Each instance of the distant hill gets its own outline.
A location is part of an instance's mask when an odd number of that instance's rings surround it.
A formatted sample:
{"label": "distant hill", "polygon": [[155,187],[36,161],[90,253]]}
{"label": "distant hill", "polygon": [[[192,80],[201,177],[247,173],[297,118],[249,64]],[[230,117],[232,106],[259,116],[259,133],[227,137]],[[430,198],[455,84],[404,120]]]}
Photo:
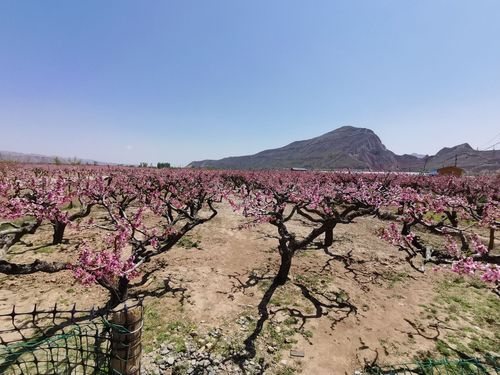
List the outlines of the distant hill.
{"label": "distant hill", "polygon": [[425,158],[427,155],[415,153],[413,153],[409,155],[414,156],[420,159],[423,158]]}
{"label": "distant hill", "polygon": [[491,150],[487,151],[478,151],[473,149],[468,143],[463,144],[448,148],[442,148],[436,155],[426,158],[427,162],[426,169],[435,169],[450,165],[454,165],[456,157],[457,166],[462,168],[470,172],[495,171],[500,171],[500,151]]}
{"label": "distant hill", "polygon": [[253,155],[234,157],[229,157],[218,160],[207,160],[190,162],[189,167],[232,169],[278,169],[295,167],[320,170],[343,169],[369,170],[376,171],[415,171],[430,170],[454,164],[456,155],[458,166],[463,168],[469,172],[491,171],[500,170],[500,152],[490,151],[475,151],[467,144],[457,146],[450,148],[444,148],[434,156],[412,155],[398,155],[387,149],[376,134],[371,129],[344,126],[312,139],[297,141],[280,148],[266,150]]}
{"label": "distant hill", "polygon": [[16,152],[6,151],[0,151],[0,161],[12,161],[24,163],[47,164],[54,164],[56,160],[62,164],[73,164],[77,163],[84,164],[109,165],[113,165],[110,163],[101,162],[88,159],[68,158],[56,156],[51,156],[36,154],[29,154]]}

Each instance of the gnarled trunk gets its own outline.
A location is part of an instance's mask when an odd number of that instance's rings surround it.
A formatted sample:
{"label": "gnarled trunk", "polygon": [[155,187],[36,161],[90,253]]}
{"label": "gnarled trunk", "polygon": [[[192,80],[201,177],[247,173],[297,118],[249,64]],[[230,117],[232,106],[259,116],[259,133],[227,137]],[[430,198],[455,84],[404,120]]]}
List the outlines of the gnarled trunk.
{"label": "gnarled trunk", "polygon": [[336,224],[331,223],[327,223],[325,226],[325,233],[324,246],[327,247],[331,246],[333,243],[333,232],[335,225]]}
{"label": "gnarled trunk", "polygon": [[12,246],[21,241],[22,237],[28,234],[34,234],[40,225],[42,221],[37,221],[35,222],[28,222],[24,223],[19,226],[12,225],[8,228],[0,231],[0,260],[4,258],[7,253]]}
{"label": "gnarled trunk", "polygon": [[113,308],[125,301],[128,297],[129,281],[126,277],[122,276],[119,280],[118,283],[118,287],[111,292],[111,297],[109,303],[108,302],[108,307]]}
{"label": "gnarled trunk", "polygon": [[67,224],[57,221],[52,223],[53,227],[53,239],[52,244],[54,245],[61,244],[63,240],[65,229]]}
{"label": "gnarled trunk", "polygon": [[285,248],[286,249],[280,249],[280,251],[281,261],[279,270],[274,280],[275,283],[279,285],[284,285],[287,281],[291,266],[292,262],[293,254],[289,249]]}
{"label": "gnarled trunk", "polygon": [[13,263],[4,260],[0,260],[0,273],[15,275],[26,274],[30,274],[38,272],[53,273],[68,269],[68,265],[66,263],[58,262],[47,262],[39,260],[35,260],[33,263],[27,264],[21,264]]}

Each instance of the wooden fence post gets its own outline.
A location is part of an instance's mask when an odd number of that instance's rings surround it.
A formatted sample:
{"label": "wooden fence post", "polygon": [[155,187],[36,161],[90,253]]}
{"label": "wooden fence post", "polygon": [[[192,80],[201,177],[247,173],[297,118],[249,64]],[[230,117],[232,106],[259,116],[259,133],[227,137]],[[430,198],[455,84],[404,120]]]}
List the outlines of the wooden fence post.
{"label": "wooden fence post", "polygon": [[110,322],[112,323],[111,340],[111,359],[110,366],[111,374],[130,375],[136,375],[140,374],[142,348],[141,339],[143,320],[143,308],[141,303],[130,306],[125,302],[116,307],[112,312]]}

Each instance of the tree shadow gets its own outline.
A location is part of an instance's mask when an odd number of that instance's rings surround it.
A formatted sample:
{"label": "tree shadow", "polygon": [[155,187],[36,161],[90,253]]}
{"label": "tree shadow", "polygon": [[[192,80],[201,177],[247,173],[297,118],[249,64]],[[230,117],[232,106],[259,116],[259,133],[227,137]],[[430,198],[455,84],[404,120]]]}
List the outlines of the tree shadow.
{"label": "tree shadow", "polygon": [[363,372],[367,374],[387,375],[404,374],[412,374],[421,375],[446,373],[447,374],[492,374],[499,366],[498,358],[487,356],[483,359],[479,359],[471,356],[449,345],[448,343],[441,341],[442,345],[448,350],[454,353],[459,360],[463,361],[459,368],[447,366],[453,366],[454,360],[448,361],[447,357],[443,360],[437,361],[430,357],[419,360],[412,364],[381,367],[378,363],[378,356],[370,364],[366,364]]}
{"label": "tree shadow", "polygon": [[[47,340],[60,335],[67,335],[77,327],[82,327],[90,332],[94,333],[97,341],[96,346],[106,338],[105,333],[111,328],[105,325],[101,326],[102,321],[97,318],[108,318],[109,310],[105,307],[93,308],[87,311],[77,310],[75,303],[72,309],[61,309],[55,304],[53,310],[37,310],[36,304],[32,312],[28,313],[22,312],[16,314],[14,306],[11,314],[1,314],[0,318],[9,317],[11,327],[6,328],[0,328],[0,344],[4,346],[10,345],[9,353],[0,364],[0,374],[4,374],[13,369],[11,366],[18,362],[19,358],[26,354],[26,348],[29,347],[29,352],[42,351],[47,351]],[[19,317],[26,317],[27,319],[18,323],[15,320]],[[72,328],[69,332],[66,328]],[[36,363],[36,356],[34,363]]]}
{"label": "tree shadow", "polygon": [[332,329],[339,323],[347,318],[352,314],[357,315],[357,308],[346,299],[341,292],[321,292],[312,288],[309,288],[302,283],[293,282],[293,284],[299,288],[304,298],[314,305],[314,313],[310,314],[303,314],[300,310],[293,308],[286,308],[275,311],[272,313],[274,314],[281,310],[289,311],[290,316],[298,318],[302,320],[299,330],[303,330],[305,325],[308,320],[318,318],[329,315],[332,310],[341,315],[334,318],[331,327]]}
{"label": "tree shadow", "polygon": [[258,305],[258,312],[260,316],[256,323],[256,327],[249,336],[244,340],[245,353],[238,354],[232,358],[244,371],[243,365],[245,361],[255,358],[256,354],[256,349],[255,342],[257,338],[258,338],[264,327],[265,322],[269,319],[268,305],[275,292],[278,288],[280,286],[277,282],[273,282],[269,287],[264,294],[262,299]]}
{"label": "tree shadow", "polygon": [[[188,300],[189,296],[187,293],[188,289],[184,287],[173,287],[171,284],[173,280],[172,276],[168,276],[162,280],[163,285],[153,290],[139,291],[130,291],[129,294],[130,297],[135,298],[142,299],[146,297],[152,297],[159,298],[164,296],[170,293],[176,298],[179,293],[179,302],[183,305]],[[154,271],[151,271],[143,275],[142,281],[132,286],[134,288],[145,284],[144,280]]]}
{"label": "tree shadow", "polygon": [[361,259],[355,259],[353,256],[353,250],[349,250],[346,255],[335,254],[327,247],[322,245],[317,249],[323,251],[329,258],[325,263],[321,269],[321,273],[331,268],[333,262],[340,262],[343,266],[345,270],[345,275],[350,276],[350,278],[356,282],[362,291],[367,292],[370,290],[370,285],[381,285],[381,280],[385,278],[382,272],[365,270],[359,269],[359,266],[368,265],[369,261]]}
{"label": "tree shadow", "polygon": [[411,338],[416,335],[428,340],[436,341],[440,339],[443,330],[450,331],[455,331],[460,332],[461,330],[456,328],[450,327],[442,319],[434,318],[435,322],[427,325],[426,327],[419,324],[406,318],[402,319],[410,325],[413,331],[408,331],[398,330],[398,331],[407,335]]}
{"label": "tree shadow", "polygon": [[233,285],[231,289],[232,293],[238,292],[246,293],[247,289],[257,286],[260,283],[267,280],[273,280],[275,276],[271,273],[272,271],[270,266],[268,265],[265,272],[261,276],[257,273],[258,271],[254,270],[250,271],[250,275],[243,282],[242,279],[246,274],[233,273],[228,275],[229,279],[231,280]]}
{"label": "tree shadow", "polygon": [[[269,304],[275,293],[281,285],[277,282],[274,279],[264,293],[262,298],[257,307],[259,316],[255,327],[248,337],[244,341],[244,351],[227,359],[233,360],[244,372],[244,363],[255,358],[257,353],[256,346],[256,341],[263,331],[266,321],[271,319],[280,312],[286,312],[291,317],[300,319],[301,323],[298,329],[299,332],[303,331],[305,325],[309,320],[320,318],[329,314],[333,311],[341,315],[334,318],[331,328],[348,317],[352,314],[357,315],[357,308],[352,304],[341,296],[341,293],[334,293],[322,292],[309,287],[302,283],[288,281],[299,289],[303,297],[314,306],[314,312],[309,314],[304,312],[297,308],[288,307],[284,307],[274,310],[269,309]],[[240,287],[245,289],[256,285],[257,282],[264,279],[268,279],[271,277],[257,277],[251,274],[247,281],[243,282],[239,281]]]}
{"label": "tree shadow", "polygon": [[264,232],[266,231],[259,229],[257,229],[254,231],[260,235],[258,238],[259,239],[266,239],[279,240],[279,236],[270,233]]}
{"label": "tree shadow", "polygon": [[53,245],[52,242],[51,242],[34,247],[32,243],[28,243],[21,241],[18,243],[21,244],[25,246],[27,248],[17,251],[18,250],[12,251],[8,251],[9,256],[10,255],[20,255],[25,254],[31,252],[36,252],[36,251]]}
{"label": "tree shadow", "polygon": [[[414,332],[407,332],[401,331],[402,333],[406,333],[410,338],[415,334],[425,339],[434,341],[438,340],[441,335],[441,328],[439,323],[431,324],[426,327],[424,327],[404,317],[404,321],[406,322],[413,328]],[[429,330],[434,333],[428,333]]]}

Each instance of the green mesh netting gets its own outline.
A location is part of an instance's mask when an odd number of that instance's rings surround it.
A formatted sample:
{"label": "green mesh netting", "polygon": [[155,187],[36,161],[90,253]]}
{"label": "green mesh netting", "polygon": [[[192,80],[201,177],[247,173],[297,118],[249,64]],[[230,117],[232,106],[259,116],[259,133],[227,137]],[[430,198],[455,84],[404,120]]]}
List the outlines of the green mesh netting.
{"label": "green mesh netting", "polygon": [[476,358],[458,359],[454,360],[445,358],[438,360],[428,359],[409,364],[382,366],[375,366],[365,369],[364,373],[372,375],[398,375],[402,374],[431,375],[447,374],[454,375],[487,374],[498,374],[500,370],[500,358],[491,356],[486,356],[483,358]]}
{"label": "green mesh netting", "polygon": [[40,310],[35,306],[33,310],[28,312],[18,312],[14,307],[10,313],[0,315],[0,374],[10,375],[29,374],[55,374],[109,374],[111,357],[111,337],[113,333],[124,334],[131,333],[124,327],[110,322],[106,317],[106,312],[94,310],[85,311],[74,308],[70,310],[59,310],[56,305],[53,310]]}

